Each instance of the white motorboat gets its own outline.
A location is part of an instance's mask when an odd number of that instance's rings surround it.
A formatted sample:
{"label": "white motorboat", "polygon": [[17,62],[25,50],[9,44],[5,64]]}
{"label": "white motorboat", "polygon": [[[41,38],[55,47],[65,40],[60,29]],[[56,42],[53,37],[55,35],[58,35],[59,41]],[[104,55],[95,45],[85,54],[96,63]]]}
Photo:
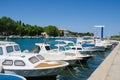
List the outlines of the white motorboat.
{"label": "white motorboat", "polygon": [[61,70],[62,70],[67,66],[68,66],[69,63],[62,61],[57,61],[45,60],[45,58],[39,54],[35,54],[31,53],[28,54],[24,53],[21,52],[19,45],[13,42],[8,42],[0,41],[0,63],[3,67],[4,68],[4,72],[10,74],[15,74],[20,75],[26,77],[36,77],[40,76],[38,77],[47,76],[58,75]]}
{"label": "white motorboat", "polygon": [[[60,60],[69,62],[70,67],[72,65],[78,60],[83,59],[79,57],[72,57],[74,56],[67,55],[63,52],[59,51],[59,49],[51,49],[50,44],[44,43],[35,43],[35,48],[34,46],[33,50],[29,51],[33,53],[38,53],[45,57],[46,60]],[[74,55],[74,54],[73,53],[73,55]]]}
{"label": "white motorboat", "polygon": [[84,48],[80,45],[76,44],[72,41],[64,40],[57,40],[55,41],[62,42],[64,43],[60,45],[65,45],[64,48],[66,48],[65,52],[69,53],[67,52],[71,53],[75,53],[77,57],[78,56],[79,56],[86,60],[86,59],[90,59],[88,58],[92,57],[92,55],[84,54],[84,55],[80,53],[91,51],[90,50],[92,49],[86,49]]}
{"label": "white motorboat", "polygon": [[85,39],[83,38],[77,38],[76,44],[77,46],[81,46],[82,47],[82,51],[91,51],[89,52],[98,51],[105,51],[105,47],[100,45],[96,45],[97,41],[96,43],[96,39],[90,38]]}
{"label": "white motorboat", "polygon": [[112,47],[113,43],[111,42],[109,41],[111,40],[102,40],[99,38],[97,38],[96,41],[96,46],[102,46],[106,49],[110,49]]}
{"label": "white motorboat", "polygon": [[84,47],[81,45],[81,44],[83,40],[82,39],[79,43],[77,39],[77,43],[72,42],[74,41],[62,40],[55,40],[59,42],[63,42],[63,44],[65,44],[71,48],[72,50],[76,50],[80,52],[80,53],[87,52],[91,52],[96,50],[91,48],[95,48],[93,47],[86,47],[88,46]]}
{"label": "white motorboat", "polygon": [[70,57],[79,58],[83,58],[79,60],[76,61],[80,61],[87,60],[93,56],[86,54],[80,54],[82,53],[77,50],[71,49],[72,48],[65,44],[58,44],[56,45],[61,52],[66,53],[64,54]]}

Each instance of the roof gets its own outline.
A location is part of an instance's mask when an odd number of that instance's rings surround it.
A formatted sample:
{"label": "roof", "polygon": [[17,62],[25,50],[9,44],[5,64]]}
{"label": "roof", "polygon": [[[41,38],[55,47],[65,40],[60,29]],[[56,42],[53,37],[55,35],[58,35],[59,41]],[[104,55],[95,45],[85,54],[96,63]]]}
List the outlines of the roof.
{"label": "roof", "polygon": [[15,42],[11,42],[5,41],[0,41],[0,45],[12,44],[17,44]]}
{"label": "roof", "polygon": [[58,29],[62,31],[67,31],[67,29],[61,28]]}

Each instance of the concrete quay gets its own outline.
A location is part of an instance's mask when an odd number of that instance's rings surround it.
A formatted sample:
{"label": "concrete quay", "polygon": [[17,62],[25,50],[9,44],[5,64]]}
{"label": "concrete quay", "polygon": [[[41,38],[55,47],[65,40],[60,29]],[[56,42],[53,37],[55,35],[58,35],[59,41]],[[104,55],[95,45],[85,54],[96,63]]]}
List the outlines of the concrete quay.
{"label": "concrete quay", "polygon": [[91,75],[88,79],[89,80],[120,80],[120,42],[112,51],[107,57],[100,65],[99,67],[98,65],[98,67]]}

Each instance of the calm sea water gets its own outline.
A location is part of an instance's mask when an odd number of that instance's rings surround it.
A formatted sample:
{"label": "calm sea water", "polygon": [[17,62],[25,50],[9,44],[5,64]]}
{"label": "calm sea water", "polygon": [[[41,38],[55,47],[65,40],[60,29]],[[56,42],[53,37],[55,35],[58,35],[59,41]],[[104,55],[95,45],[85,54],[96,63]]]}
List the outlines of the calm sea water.
{"label": "calm sea water", "polygon": [[[88,78],[91,74],[100,64],[103,60],[107,57],[111,50],[107,50],[104,52],[100,52],[88,53],[94,55],[94,57],[88,60],[86,64],[82,64],[80,63],[76,65],[77,66],[71,68],[67,68],[60,73],[60,75],[58,75],[56,80],[87,80]],[[13,41],[19,44],[21,48],[22,51],[26,49],[30,50],[34,47],[35,43],[39,43],[46,42],[51,44],[55,44],[54,40],[59,39],[71,40],[75,42],[76,42],[76,39],[74,38],[55,38],[57,39],[53,38],[50,38],[46,39],[42,38],[37,38],[39,39],[10,39],[10,41]]]}

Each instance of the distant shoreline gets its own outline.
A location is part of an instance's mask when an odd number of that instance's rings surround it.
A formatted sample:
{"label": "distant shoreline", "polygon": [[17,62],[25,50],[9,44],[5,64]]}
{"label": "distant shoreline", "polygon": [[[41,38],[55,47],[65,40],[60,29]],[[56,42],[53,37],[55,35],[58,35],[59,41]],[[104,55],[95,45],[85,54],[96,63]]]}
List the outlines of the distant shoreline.
{"label": "distant shoreline", "polygon": [[29,39],[36,38],[77,38],[75,37],[58,37],[60,36],[56,37],[49,37],[37,36],[17,36],[13,35],[15,36],[12,35],[10,36],[0,36],[0,39],[20,39],[31,38]]}

